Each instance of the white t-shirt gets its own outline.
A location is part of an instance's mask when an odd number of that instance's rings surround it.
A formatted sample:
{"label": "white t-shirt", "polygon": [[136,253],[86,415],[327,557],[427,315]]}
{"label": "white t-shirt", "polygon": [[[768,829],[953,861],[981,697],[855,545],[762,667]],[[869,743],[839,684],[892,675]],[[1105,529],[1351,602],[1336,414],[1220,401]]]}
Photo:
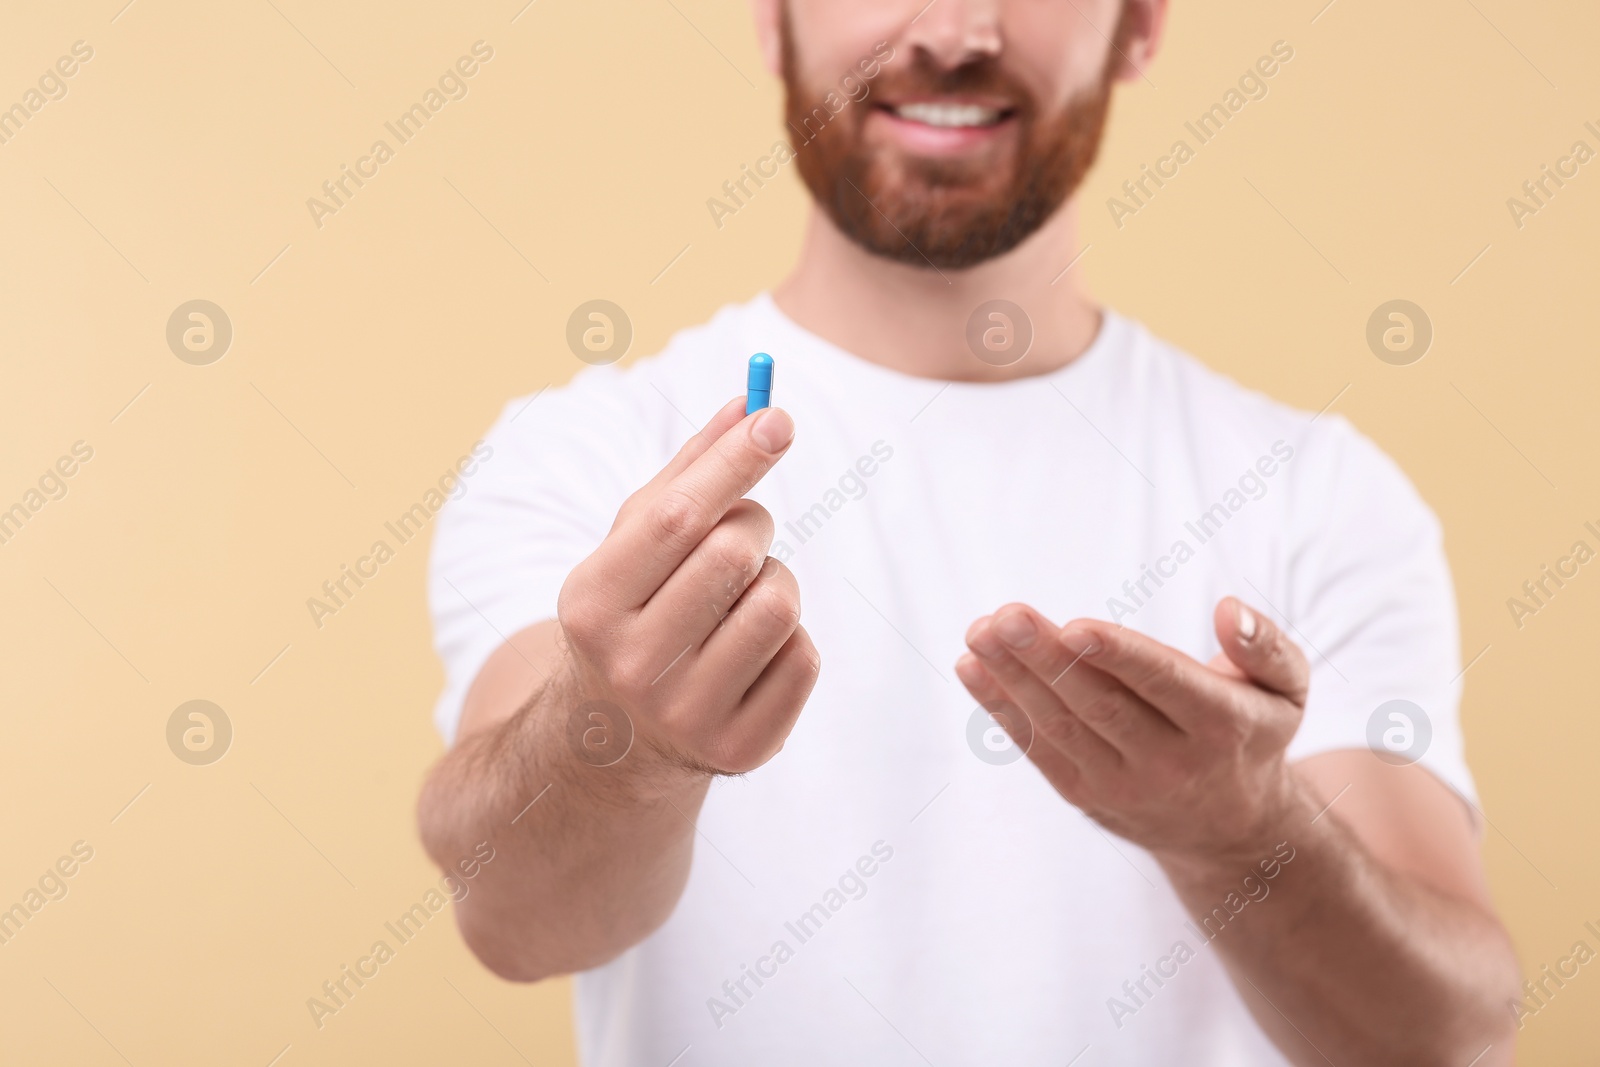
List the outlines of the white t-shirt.
{"label": "white t-shirt", "polygon": [[1336,414],[1303,414],[1235,385],[1112,312],[1083,357],[1053,373],[1002,384],[943,383],[887,370],[835,347],[790,321],[765,294],[675,336],[664,352],[628,368],[586,368],[566,387],[510,403],[487,439],[493,451],[441,518],[432,558],[431,603],[448,681],[435,720],[452,739],[466,689],[502,636],[552,616],[565,575],[603,539],[619,506],[743,385],[748,356],[762,350],[776,357],[775,399],[797,422],[794,448],[750,495],[774,515],[777,556],[798,576],[805,624],[823,658],[820,680],[781,754],[748,776],[714,781],[700,816],[691,877],[672,918],[644,942],[575,981],[580,1048],[588,1067],[892,1065],[1284,1065],[1243,1006],[1208,939],[1226,928],[1194,925],[1151,856],[1086,819],[989,730],[952,670],[970,622],[1010,601],[1028,602],[1055,621],[1113,617],[1204,662],[1218,651],[1211,614],[1219,598],[1234,593],[1286,626],[1314,664],[1308,710],[1289,755],[1368,747],[1368,720],[1388,700],[1414,701],[1432,732],[1422,762],[1463,795],[1473,796],[1457,718],[1459,651],[1453,594],[1437,522],[1396,465]]}

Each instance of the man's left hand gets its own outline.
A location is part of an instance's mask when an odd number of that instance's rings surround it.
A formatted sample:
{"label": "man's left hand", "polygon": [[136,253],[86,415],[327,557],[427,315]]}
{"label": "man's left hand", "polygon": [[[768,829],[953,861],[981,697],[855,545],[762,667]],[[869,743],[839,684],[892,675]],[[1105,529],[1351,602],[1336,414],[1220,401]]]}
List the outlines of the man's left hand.
{"label": "man's left hand", "polygon": [[1207,665],[1134,631],[1097,620],[1076,620],[1059,628],[1028,606],[1013,603],[974,623],[966,636],[970,652],[957,661],[956,672],[971,693],[986,706],[1062,796],[1105,827],[1168,861],[1256,860],[1261,849],[1271,849],[1292,812],[1309,803],[1283,755],[1303,716],[1309,678],[1307,658],[1269,619],[1230,597],[1217,604],[1213,622],[1223,651]]}

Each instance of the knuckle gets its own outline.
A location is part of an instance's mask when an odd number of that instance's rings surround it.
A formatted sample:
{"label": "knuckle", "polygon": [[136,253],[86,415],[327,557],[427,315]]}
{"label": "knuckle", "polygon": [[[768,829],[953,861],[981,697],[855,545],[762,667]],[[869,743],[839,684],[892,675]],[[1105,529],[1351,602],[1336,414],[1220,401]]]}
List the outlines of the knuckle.
{"label": "knuckle", "polygon": [[1091,697],[1075,709],[1083,720],[1102,726],[1111,726],[1117,724],[1124,716],[1123,702],[1112,692],[1100,692]]}
{"label": "knuckle", "polygon": [[1274,626],[1270,630],[1264,643],[1262,653],[1263,657],[1269,661],[1280,662],[1287,660],[1290,655],[1291,644],[1286,638],[1283,631]]}
{"label": "knuckle", "polygon": [[610,681],[619,693],[629,697],[637,698],[649,690],[653,681],[659,672],[659,666],[649,663],[647,657],[636,650],[629,650],[620,653],[614,657],[607,672]]}
{"label": "knuckle", "polygon": [[1227,751],[1239,751],[1246,747],[1258,729],[1258,715],[1248,703],[1229,701],[1219,714],[1208,717],[1209,729],[1206,736],[1216,746]]}
{"label": "knuckle", "polygon": [[764,555],[761,561],[760,577],[764,582],[777,584],[798,589],[798,582],[791,570],[777,559],[768,555]]}
{"label": "knuckle", "polygon": [[556,615],[559,626],[573,647],[585,650],[601,628],[601,611],[593,600],[574,591],[568,583],[558,595]]}
{"label": "knuckle", "polygon": [[801,614],[798,591],[775,585],[764,585],[756,597],[756,604],[777,627],[790,630],[798,626]]}
{"label": "knuckle", "polygon": [[1036,722],[1029,719],[1029,725],[1038,733],[1057,746],[1070,747],[1081,738],[1086,728],[1076,714],[1070,710],[1064,714],[1046,716]]}
{"label": "knuckle", "polygon": [[1276,626],[1271,626],[1264,644],[1263,655],[1272,660],[1292,665],[1296,659],[1304,659],[1304,654],[1298,643],[1292,639],[1284,630]]}
{"label": "knuckle", "polygon": [[724,579],[724,589],[730,600],[750,584],[759,573],[765,553],[762,546],[752,543],[747,537],[726,535],[718,537],[718,542],[712,550],[716,570]]}
{"label": "knuckle", "polygon": [[1281,630],[1274,628],[1261,653],[1264,664],[1271,666],[1275,689],[1293,696],[1303,696],[1309,682],[1310,670],[1310,661],[1300,644],[1292,640]]}
{"label": "knuckle", "polygon": [[640,511],[646,505],[649,486],[642,486],[627,496],[618,510],[616,521],[620,523]]}
{"label": "knuckle", "polygon": [[691,547],[702,509],[699,501],[686,492],[679,490],[665,493],[655,501],[648,514],[648,528],[653,539],[671,549],[683,551]]}
{"label": "knuckle", "polygon": [[768,754],[762,746],[730,729],[719,730],[705,746],[704,757],[712,766],[727,774],[743,774],[755,769],[766,761]]}
{"label": "knuckle", "polygon": [[637,664],[629,660],[611,663],[604,674],[611,687],[618,695],[631,702],[641,694],[645,687],[641,682],[641,673]]}
{"label": "knuckle", "polygon": [[815,681],[820,674],[822,666],[821,655],[812,643],[808,640],[797,646],[796,656],[801,662],[801,672],[803,680],[809,683]]}
{"label": "knuckle", "polygon": [[1145,671],[1145,683],[1153,693],[1165,695],[1178,693],[1182,688],[1181,674],[1176,660],[1169,656],[1159,656]]}
{"label": "knuckle", "polygon": [[[774,658],[771,665],[782,672],[791,695],[800,694],[794,698],[802,703],[820,676],[822,666],[821,655],[809,641],[790,641]],[[797,627],[797,632],[804,632]]]}
{"label": "knuckle", "polygon": [[782,666],[785,671],[795,676],[795,680],[802,686],[809,687],[819,675],[822,667],[822,657],[804,627],[797,625],[789,638],[773,657],[773,664]]}
{"label": "knuckle", "polygon": [[763,553],[766,546],[771,544],[775,531],[775,522],[770,512],[760,504],[746,498],[741,498],[726,512],[726,519],[738,522],[752,529],[757,535],[763,546]]}
{"label": "knuckle", "polygon": [[1019,687],[1030,679],[1032,673],[1022,662],[1012,655],[1003,655],[983,660],[984,668],[998,681],[1008,687]]}
{"label": "knuckle", "polygon": [[1303,648],[1298,643],[1286,641],[1284,655],[1292,675],[1302,686],[1308,681],[1310,672],[1310,660]]}
{"label": "knuckle", "polygon": [[690,752],[705,748],[700,739],[702,728],[701,716],[693,706],[678,702],[668,702],[655,709],[653,720],[656,727],[675,744]]}

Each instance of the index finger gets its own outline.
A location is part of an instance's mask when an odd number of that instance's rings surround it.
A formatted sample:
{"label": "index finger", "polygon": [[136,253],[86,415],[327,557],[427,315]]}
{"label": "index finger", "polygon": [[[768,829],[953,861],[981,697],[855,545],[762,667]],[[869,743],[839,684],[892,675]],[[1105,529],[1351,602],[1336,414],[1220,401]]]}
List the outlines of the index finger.
{"label": "index finger", "polygon": [[666,484],[683,472],[694,461],[714,445],[716,441],[744,418],[744,399],[740,397],[728,401],[705,426],[686,441],[675,456],[634,496],[639,499],[651,498]]}
{"label": "index finger", "polygon": [[1185,732],[1192,734],[1216,720],[1215,710],[1236,707],[1236,691],[1227,679],[1185,654],[1135,631],[1096,620],[1077,620],[1064,627],[1059,639],[1068,650],[1096,669],[1115,678]]}
{"label": "index finger", "polygon": [[[704,448],[695,440],[647,487],[589,561],[616,607],[629,610],[643,605],[722,518],[729,508],[754,487],[788,449],[795,433],[793,421],[783,409],[767,408],[739,420],[715,438],[707,431]],[[729,408],[724,408],[708,427],[708,431],[725,422]]]}

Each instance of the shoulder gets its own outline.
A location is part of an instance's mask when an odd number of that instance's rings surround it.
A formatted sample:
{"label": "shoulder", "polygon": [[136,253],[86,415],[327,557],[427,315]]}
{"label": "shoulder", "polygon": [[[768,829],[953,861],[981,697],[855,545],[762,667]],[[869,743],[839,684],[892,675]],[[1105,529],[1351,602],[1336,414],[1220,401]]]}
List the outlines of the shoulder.
{"label": "shoulder", "polygon": [[1314,522],[1332,517],[1334,511],[1387,514],[1388,518],[1437,529],[1437,520],[1401,467],[1381,447],[1332,408],[1339,396],[1333,391],[1321,411],[1311,411],[1287,404],[1229,378],[1173,344],[1154,336],[1141,324],[1124,320],[1131,334],[1129,353],[1130,372],[1144,377],[1161,415],[1186,423],[1197,454],[1213,456],[1221,463],[1236,464],[1243,456],[1270,455],[1292,472],[1292,509]]}
{"label": "shoulder", "polygon": [[1204,428],[1208,435],[1225,440],[1241,440],[1254,444],[1264,438],[1282,438],[1294,445],[1318,437],[1318,424],[1329,416],[1299,409],[1246,386],[1217,371],[1187,351],[1155,335],[1137,321],[1122,320],[1129,335],[1128,350],[1132,373],[1142,376],[1158,404],[1164,401],[1180,407],[1188,420]]}

